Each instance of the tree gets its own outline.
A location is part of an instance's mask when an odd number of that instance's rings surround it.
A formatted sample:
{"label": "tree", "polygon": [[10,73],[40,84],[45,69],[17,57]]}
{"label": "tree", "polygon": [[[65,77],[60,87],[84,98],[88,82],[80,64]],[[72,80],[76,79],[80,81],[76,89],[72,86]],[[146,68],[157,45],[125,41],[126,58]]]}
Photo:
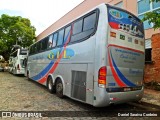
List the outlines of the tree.
{"label": "tree", "polygon": [[[144,21],[148,20],[149,24],[152,23],[153,23],[154,27],[153,25],[153,28],[156,29],[160,28],[160,9],[158,9],[158,10],[146,13],[143,19],[141,20]],[[160,0],[150,0],[150,2],[160,2]]]}
{"label": "tree", "polygon": [[9,55],[11,51],[12,46],[16,44],[17,44],[23,47],[27,47],[32,44],[34,39],[35,39],[35,32],[36,30],[34,26],[32,26],[30,20],[26,18],[23,18],[19,16],[11,16],[4,14],[0,16],[0,55],[3,55],[5,59],[8,59]]}

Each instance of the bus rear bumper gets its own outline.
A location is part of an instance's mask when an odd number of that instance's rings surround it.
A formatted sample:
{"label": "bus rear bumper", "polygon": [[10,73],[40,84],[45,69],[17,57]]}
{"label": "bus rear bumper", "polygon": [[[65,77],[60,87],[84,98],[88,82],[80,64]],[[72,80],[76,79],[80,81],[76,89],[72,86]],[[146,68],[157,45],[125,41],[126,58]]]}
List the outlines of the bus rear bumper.
{"label": "bus rear bumper", "polygon": [[143,87],[141,90],[131,91],[127,92],[123,92],[109,93],[109,104],[117,104],[129,102],[136,101],[138,101],[142,99],[144,91]]}
{"label": "bus rear bumper", "polygon": [[105,93],[101,91],[101,94],[99,94],[96,96],[96,100],[94,100],[94,102],[93,106],[97,107],[101,107],[108,106],[114,104],[119,104],[128,102],[137,101],[141,100],[143,96],[144,90],[143,86],[141,90],[132,91],[124,92],[109,92],[105,91]]}

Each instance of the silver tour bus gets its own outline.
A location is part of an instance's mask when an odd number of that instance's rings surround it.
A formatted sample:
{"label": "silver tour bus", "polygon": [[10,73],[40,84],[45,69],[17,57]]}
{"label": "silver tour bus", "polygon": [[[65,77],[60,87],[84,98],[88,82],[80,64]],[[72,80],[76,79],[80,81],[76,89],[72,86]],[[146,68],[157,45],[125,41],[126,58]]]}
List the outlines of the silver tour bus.
{"label": "silver tour bus", "polygon": [[102,4],[98,6],[80,16],[69,23],[60,28],[58,28],[49,35],[30,46],[30,47],[27,65],[27,77],[39,83],[45,85],[48,89],[50,93],[55,92],[58,97],[67,96],[75,100],[83,102],[94,106],[99,107],[107,106],[111,104],[118,104],[133,101],[138,101],[142,98],[143,94],[144,56],[144,34],[143,23],[136,16],[129,12],[125,10],[105,4]]}
{"label": "silver tour bus", "polygon": [[24,48],[19,48],[17,49],[10,54],[9,61],[9,72],[15,75],[20,75],[18,74],[24,75],[25,73],[25,67],[23,63],[24,59],[28,58],[27,57],[27,54],[28,50]]}

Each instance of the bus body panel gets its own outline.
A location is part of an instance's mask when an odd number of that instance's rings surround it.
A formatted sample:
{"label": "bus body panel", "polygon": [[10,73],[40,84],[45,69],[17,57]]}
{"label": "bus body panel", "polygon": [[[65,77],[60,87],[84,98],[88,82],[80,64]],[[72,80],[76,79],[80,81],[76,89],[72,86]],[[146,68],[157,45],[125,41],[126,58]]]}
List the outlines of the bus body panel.
{"label": "bus body panel", "polygon": [[106,87],[110,88],[119,87],[133,87],[142,86],[143,77],[144,61],[144,34],[142,26],[143,26],[139,19],[138,19],[131,14],[122,10],[119,10],[108,6],[108,18],[109,28],[108,33],[109,31],[108,40],[108,47],[107,45],[108,53],[108,61],[107,65],[109,69],[107,70],[109,71],[108,76],[114,76],[111,78],[116,80],[114,81],[107,81],[110,82]]}
{"label": "bus body panel", "polygon": [[106,48],[108,42],[107,41],[108,28],[107,15],[106,13],[107,9],[105,5],[101,5],[99,8],[100,13],[99,16],[99,22],[96,35],[96,40],[95,55],[95,59],[94,66],[95,64],[94,77],[94,92],[93,97],[94,101],[93,105],[96,106],[101,106],[98,104],[103,104],[104,106],[109,104],[109,97],[108,93],[106,96],[106,89],[102,88],[99,88],[98,85],[98,73],[100,68],[107,65],[107,60],[106,62],[107,58],[106,53],[107,53]]}
{"label": "bus body panel", "polygon": [[[60,80],[64,80],[64,84],[65,88],[64,91],[64,95],[77,99],[80,98],[84,98],[80,101],[83,101],[92,104],[93,100],[93,74],[94,68],[93,70],[94,64],[94,54],[95,42],[95,38],[96,37],[92,36],[87,40],[79,43],[68,45],[66,48],[66,55],[63,55],[63,56],[55,70],[52,74],[54,79],[54,82],[57,77],[58,79],[58,75],[62,77],[60,78],[64,78]],[[48,65],[51,61],[53,62],[52,64],[53,66],[57,59],[51,58],[52,53],[59,54],[59,50],[60,52],[61,48],[56,48],[56,49],[49,51],[40,53],[35,55],[31,55],[28,59],[28,68],[30,76],[30,78],[36,81],[39,81],[39,79],[36,79],[38,78],[41,78],[39,73],[42,73],[43,70],[46,74],[49,69],[45,70]],[[85,74],[85,77],[82,84],[81,81],[74,81],[72,80],[73,76],[72,77],[73,73],[76,74]],[[40,84],[42,84],[46,86],[46,81],[44,82]],[[77,93],[78,91],[82,92],[83,90],[83,94]],[[81,85],[77,85],[76,83],[81,83]],[[72,54],[67,53],[69,52],[72,52]],[[79,76],[75,76],[73,77],[77,77]],[[36,78],[35,75],[36,76],[38,77]],[[87,49],[82,49],[85,48]]]}
{"label": "bus body panel", "polygon": [[[102,36],[104,34],[100,34],[102,33],[106,33],[106,37],[103,42],[96,44],[98,49],[96,49],[97,53],[95,54],[102,53],[99,57],[100,63],[99,61],[95,62],[95,65],[97,65],[97,69],[95,69],[95,81],[99,80],[97,74],[100,67],[106,66],[107,70],[106,83],[106,87],[104,88],[98,88],[98,82],[95,82],[94,91],[95,91],[94,96],[95,100],[94,101],[94,106],[95,106],[99,107],[108,105],[113,103],[117,104],[118,103],[123,103],[127,101],[137,101],[141,99],[143,94],[143,85],[142,80],[143,82],[144,68],[144,37],[143,28],[141,28],[143,25],[140,21],[131,14],[122,10],[122,11],[108,5],[107,6],[107,10],[104,12],[107,13],[108,11],[108,16],[104,18],[108,24],[106,24],[106,26],[107,30],[105,31],[102,26],[102,30],[98,30],[102,32],[96,35],[98,36]],[[132,27],[136,26],[136,31],[128,29],[127,31],[123,26],[123,28],[115,28],[120,26],[120,24],[125,25],[127,26],[125,22],[132,21],[125,17],[128,15],[133,17],[131,18],[135,21],[134,22],[130,22],[130,25],[127,25]],[[95,40],[100,41],[98,38]],[[119,25],[116,24],[119,22]],[[105,48],[103,48],[104,46],[105,44]],[[105,23],[102,24],[105,25]],[[99,48],[101,47],[102,49]],[[103,51],[106,50],[105,52]],[[130,94],[132,95],[127,95]]]}

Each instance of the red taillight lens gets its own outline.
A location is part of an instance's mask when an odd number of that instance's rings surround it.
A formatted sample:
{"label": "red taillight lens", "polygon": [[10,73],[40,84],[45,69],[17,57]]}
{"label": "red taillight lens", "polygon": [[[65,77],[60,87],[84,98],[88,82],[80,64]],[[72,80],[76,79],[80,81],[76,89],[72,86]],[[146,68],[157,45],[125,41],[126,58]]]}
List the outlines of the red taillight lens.
{"label": "red taillight lens", "polygon": [[20,69],[20,67],[18,63],[17,68],[19,71]]}
{"label": "red taillight lens", "polygon": [[105,88],[106,84],[106,80],[107,70],[105,66],[103,67],[102,67],[99,69],[98,80],[99,87],[101,87]]}

